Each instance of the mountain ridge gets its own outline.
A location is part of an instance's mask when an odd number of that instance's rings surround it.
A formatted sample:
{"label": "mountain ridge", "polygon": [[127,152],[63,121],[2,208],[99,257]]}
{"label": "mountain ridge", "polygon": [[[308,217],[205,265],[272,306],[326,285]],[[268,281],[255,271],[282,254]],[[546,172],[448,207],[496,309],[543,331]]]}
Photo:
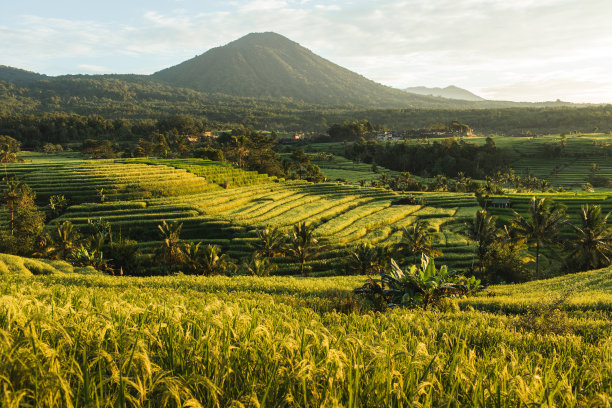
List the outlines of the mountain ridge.
{"label": "mountain ridge", "polygon": [[297,43],[279,34],[270,32],[249,34],[222,46],[213,48],[191,59],[154,73],[152,77],[174,86],[186,87],[205,92],[217,92],[237,96],[262,97],[283,97],[297,99],[310,103],[332,105],[348,105],[402,107],[426,106],[433,107],[453,106],[453,102],[439,98],[422,95],[410,95],[396,89],[377,83],[321,57]]}

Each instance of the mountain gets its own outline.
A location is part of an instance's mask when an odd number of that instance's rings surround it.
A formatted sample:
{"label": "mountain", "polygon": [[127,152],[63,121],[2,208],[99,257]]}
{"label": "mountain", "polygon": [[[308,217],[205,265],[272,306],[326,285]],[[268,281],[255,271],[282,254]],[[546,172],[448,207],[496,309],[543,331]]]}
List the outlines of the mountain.
{"label": "mountain", "polygon": [[20,69],[2,65],[0,65],[0,81],[5,81],[20,86],[26,86],[43,79],[50,78],[45,75],[40,74]]}
{"label": "mountain", "polygon": [[474,101],[485,101],[485,99],[478,96],[467,90],[452,85],[445,88],[433,87],[435,88],[430,88],[422,86],[405,88],[404,91],[407,92],[420,95],[427,95],[440,97],[457,100]]}
{"label": "mountain", "polygon": [[222,93],[235,96],[285,98],[317,104],[336,105],[350,105],[388,107],[407,107],[456,108],[462,106],[459,102],[435,97],[407,93],[377,83],[327,60],[281,35],[270,32],[249,34],[224,46],[215,48],[180,64],[155,73],[152,77],[174,86],[189,88],[209,93]]}

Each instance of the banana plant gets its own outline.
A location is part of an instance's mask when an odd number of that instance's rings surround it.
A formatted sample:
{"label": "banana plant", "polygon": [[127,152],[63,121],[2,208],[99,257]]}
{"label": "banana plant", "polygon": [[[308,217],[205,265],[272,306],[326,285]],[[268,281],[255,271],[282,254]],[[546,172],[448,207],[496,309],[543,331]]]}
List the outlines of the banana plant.
{"label": "banana plant", "polygon": [[406,307],[420,307],[425,310],[431,305],[436,305],[443,297],[455,297],[468,294],[469,288],[462,279],[449,271],[445,265],[437,269],[433,258],[422,254],[421,265],[413,265],[405,271],[392,259],[389,273],[381,273],[380,279],[369,279],[363,287],[356,289],[356,293],[363,293],[370,296],[382,296],[389,307],[401,306]]}

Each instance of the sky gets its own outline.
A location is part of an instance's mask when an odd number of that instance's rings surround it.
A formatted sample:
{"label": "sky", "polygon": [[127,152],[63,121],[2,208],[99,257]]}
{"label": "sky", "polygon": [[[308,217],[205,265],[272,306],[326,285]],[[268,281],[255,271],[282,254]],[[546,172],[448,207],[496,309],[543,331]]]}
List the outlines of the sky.
{"label": "sky", "polygon": [[273,31],[283,35],[327,59],[377,82],[398,88],[415,86],[444,87],[451,85],[462,87],[488,99],[523,101],[547,101],[559,99],[572,102],[612,103],[612,0],[356,0],[348,1],[298,0],[197,1],[193,0],[108,0],[102,1],[78,0],[2,0],[0,7],[0,64],[51,75],[72,74],[126,73],[149,74],[196,56],[211,48],[223,45],[251,32]]}

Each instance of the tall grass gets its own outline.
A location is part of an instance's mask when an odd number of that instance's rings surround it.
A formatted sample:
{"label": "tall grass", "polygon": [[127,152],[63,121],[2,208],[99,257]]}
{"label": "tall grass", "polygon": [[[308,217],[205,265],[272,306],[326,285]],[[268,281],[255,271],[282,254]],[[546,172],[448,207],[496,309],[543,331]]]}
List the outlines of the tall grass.
{"label": "tall grass", "polygon": [[213,407],[242,406],[332,407],[489,406],[609,406],[612,386],[612,342],[608,333],[609,315],[603,320],[575,319],[577,328],[590,327],[589,342],[577,334],[562,336],[518,330],[513,323],[514,317],[472,310],[450,313],[397,310],[382,314],[354,310],[348,313],[335,312],[350,296],[348,290],[358,285],[362,277],[319,279],[273,278],[223,278],[169,277],[145,279],[57,274],[38,277],[13,276],[0,282],[0,397],[2,406],[196,406]]}

